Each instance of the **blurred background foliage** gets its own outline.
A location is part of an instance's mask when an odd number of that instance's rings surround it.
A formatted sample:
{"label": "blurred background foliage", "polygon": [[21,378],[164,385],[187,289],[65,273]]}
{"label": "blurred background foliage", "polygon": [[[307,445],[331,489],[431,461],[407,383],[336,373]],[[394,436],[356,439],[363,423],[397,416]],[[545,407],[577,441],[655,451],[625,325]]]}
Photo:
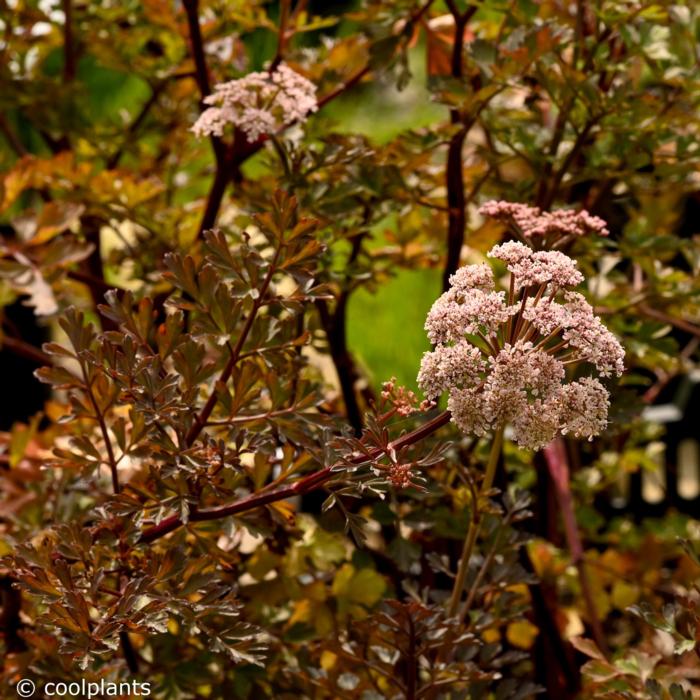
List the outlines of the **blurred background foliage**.
{"label": "blurred background foliage", "polygon": [[[0,402],[0,549],[2,688],[11,698],[17,678],[148,678],[161,698],[530,698],[698,698],[698,508],[700,501],[697,351],[700,334],[698,135],[700,12],[696,2],[519,0],[196,1],[0,0],[0,366],[5,397]],[[586,295],[627,348],[627,373],[613,389],[610,430],[593,444],[567,441],[563,464],[507,446],[468,583],[473,602],[466,620],[446,619],[443,609],[488,447],[445,428],[436,440],[420,430],[434,414],[367,418],[382,401],[382,383],[391,378],[413,390],[420,356],[429,347],[422,325],[446,278],[459,264],[478,262],[507,232],[476,213],[487,199],[522,201],[544,208],[585,208],[608,221],[608,239],[576,241],[570,251],[587,277]],[[321,108],[307,122],[251,144],[238,132],[207,141],[189,131],[212,85],[283,60],[317,84]],[[400,490],[387,479],[389,440],[404,434],[406,455],[424,481]],[[363,428],[366,442],[385,456],[355,471],[347,466]],[[277,492],[286,496],[207,519],[206,510]],[[324,482],[313,475],[335,463],[347,468]]]}

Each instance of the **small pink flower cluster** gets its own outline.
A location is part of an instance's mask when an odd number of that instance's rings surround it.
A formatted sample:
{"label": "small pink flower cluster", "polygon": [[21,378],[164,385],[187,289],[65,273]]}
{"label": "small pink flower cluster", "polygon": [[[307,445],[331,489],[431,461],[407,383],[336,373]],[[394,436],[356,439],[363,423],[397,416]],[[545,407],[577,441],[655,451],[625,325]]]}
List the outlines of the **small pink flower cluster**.
{"label": "small pink flower cluster", "polygon": [[398,415],[406,417],[416,412],[429,410],[432,406],[432,402],[425,400],[420,403],[414,392],[403,386],[397,384],[396,377],[392,377],[390,381],[383,382],[381,396],[384,403],[392,407]]}
{"label": "small pink flower cluster", "polygon": [[402,489],[417,485],[413,482],[414,475],[412,465],[408,463],[400,464],[391,464],[388,470],[388,480],[397,488]]}
{"label": "small pink flower cluster", "polygon": [[610,235],[604,220],[591,214],[584,210],[576,212],[572,210],[563,209],[550,212],[542,211],[538,208],[519,203],[500,201],[490,201],[480,207],[479,212],[483,215],[508,224],[518,236],[524,239],[540,238],[547,240],[550,245],[557,241],[590,234],[605,236]]}
{"label": "small pink flower cluster", "polygon": [[222,136],[226,125],[235,125],[245,133],[248,141],[252,143],[263,135],[274,133],[285,125],[295,121],[301,121],[318,108],[315,85],[282,62],[273,72],[253,72],[240,79],[215,85],[215,93],[206,97],[204,102],[211,106],[202,113],[191,129],[199,137],[209,135]]}
{"label": "small pink flower cluster", "polygon": [[492,270],[486,264],[463,267],[450,278],[451,288],[436,301],[428,315],[425,328],[436,348],[423,356],[417,382],[428,398],[434,399],[444,392],[449,392],[448,407],[457,426],[465,433],[481,435],[501,425],[510,424],[515,441],[522,447],[540,449],[557,435],[569,433],[590,439],[601,432],[607,424],[608,392],[597,378],[588,377],[566,383],[566,366],[576,363],[589,363],[602,376],[620,375],[624,368],[624,351],[618,340],[601,322],[583,296],[568,289],[584,280],[573,260],[559,251],[534,251],[521,243],[510,242],[493,247],[488,256],[504,261],[511,275],[510,292],[496,291]]}

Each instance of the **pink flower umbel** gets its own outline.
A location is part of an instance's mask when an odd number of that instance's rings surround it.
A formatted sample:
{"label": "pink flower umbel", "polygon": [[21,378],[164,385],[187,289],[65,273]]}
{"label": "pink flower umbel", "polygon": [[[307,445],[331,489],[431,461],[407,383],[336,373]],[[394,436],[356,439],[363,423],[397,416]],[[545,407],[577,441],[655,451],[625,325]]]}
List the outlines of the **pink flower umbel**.
{"label": "pink flower umbel", "polygon": [[236,126],[244,132],[248,141],[253,142],[262,136],[272,134],[291,122],[302,121],[318,108],[315,85],[282,62],[273,72],[266,71],[250,73],[243,78],[216,85],[214,93],[205,98],[204,102],[211,106],[202,113],[191,129],[197,136],[222,136],[227,125]]}
{"label": "pink flower umbel", "polygon": [[561,247],[574,238],[588,234],[605,236],[609,234],[604,220],[584,210],[578,211],[563,209],[547,212],[525,204],[502,201],[490,201],[480,207],[479,212],[484,216],[506,223],[517,237],[536,247],[544,248]]}
{"label": "pink flower umbel", "polygon": [[481,436],[506,424],[511,426],[515,442],[523,448],[540,449],[558,435],[570,434],[591,439],[606,427],[609,393],[597,378],[590,376],[567,382],[567,366],[583,363],[603,378],[622,374],[624,351],[618,340],[602,323],[584,297],[570,289],[584,281],[575,261],[559,251],[535,251],[520,242],[507,242],[492,249],[488,256],[503,261],[510,274],[509,292],[496,291],[493,273],[487,264],[462,267],[450,278],[451,288],[436,301],[428,315],[425,328],[436,349],[424,354],[418,378],[419,385],[429,399],[435,399],[446,391],[453,422],[465,433]]}

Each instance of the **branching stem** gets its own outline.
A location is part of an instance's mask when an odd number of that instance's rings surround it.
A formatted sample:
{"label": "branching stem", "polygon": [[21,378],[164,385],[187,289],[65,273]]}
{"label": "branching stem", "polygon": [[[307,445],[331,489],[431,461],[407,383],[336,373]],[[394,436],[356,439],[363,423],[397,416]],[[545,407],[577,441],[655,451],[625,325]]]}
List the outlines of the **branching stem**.
{"label": "branching stem", "polygon": [[[333,477],[335,467],[341,465],[331,465],[310,474],[291,485],[268,491],[255,493],[231,503],[202,509],[192,508],[188,519],[193,522],[219,519],[254,509],[281,500],[304,494],[319,488]],[[420,441],[438,430],[450,421],[450,413],[445,411],[413,431],[402,436],[391,442],[388,447],[397,450]],[[178,514],[162,519],[158,524],[143,531],[140,539],[140,543],[149,543],[179,528],[184,523]],[[369,459],[379,457],[384,451],[377,449],[368,455],[359,454],[349,460],[355,464],[361,464]]]}
{"label": "branching stem", "polygon": [[85,384],[87,394],[95,413],[95,417],[99,425],[107,453],[109,466],[111,474],[113,490],[115,494],[120,493],[120,486],[117,467],[117,463],[109,434],[103,412],[102,413],[93,391],[91,381],[88,376],[84,363],[81,360],[80,365],[82,374]]}
{"label": "branching stem", "polygon": [[[231,355],[219,378],[219,382],[225,385],[231,376],[235,367],[239,360],[242,350],[256,318],[259,310],[265,301],[267,292],[277,268],[277,264],[284,244],[280,242],[277,247],[273,258],[270,263],[267,273],[260,287],[258,295],[248,316],[235,345],[231,350]],[[217,403],[218,397],[214,388],[209,397],[186,435],[186,446],[191,446],[197,438],[206,424]]]}

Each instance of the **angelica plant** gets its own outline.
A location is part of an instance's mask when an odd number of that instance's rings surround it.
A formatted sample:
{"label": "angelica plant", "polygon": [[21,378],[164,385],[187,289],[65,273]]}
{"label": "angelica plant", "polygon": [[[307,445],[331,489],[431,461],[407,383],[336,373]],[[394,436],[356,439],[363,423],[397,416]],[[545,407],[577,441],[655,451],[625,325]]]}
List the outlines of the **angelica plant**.
{"label": "angelica plant", "polygon": [[[699,260],[695,210],[698,166],[697,3],[586,3],[402,0],[132,3],[65,2],[0,4],[4,43],[0,127],[0,355],[6,397],[32,396],[33,402],[5,400],[0,431],[0,697],[15,697],[17,678],[45,681],[125,681],[147,675],[155,697],[209,698],[524,698],[544,687],[547,697],[570,698],[582,681],[567,635],[582,619],[603,653],[617,654],[642,626],[625,607],[655,601],[636,583],[653,580],[668,591],[686,583],[687,563],[652,556],[678,534],[695,539],[697,525],[674,516],[661,528],[635,528],[645,504],[629,499],[623,537],[610,495],[620,480],[651,466],[663,436],[639,418],[642,404],[658,396],[698,358]],[[601,552],[636,588],[602,574],[586,592],[582,572]],[[491,487],[503,461],[514,481],[497,501]],[[464,252],[484,254],[494,245],[489,264],[458,269]],[[429,346],[421,328],[440,282],[444,293],[429,317]],[[680,510],[690,502],[676,497],[669,478],[666,500]],[[617,337],[625,338],[625,387],[615,386],[624,359]],[[594,315],[583,277],[596,292]]]}
{"label": "angelica plant", "polygon": [[[464,266],[450,277],[450,288],[433,304],[424,326],[435,349],[423,355],[417,381],[429,400],[448,392],[447,406],[453,423],[466,435],[492,435],[492,447],[481,488],[482,495],[491,489],[506,425],[510,427],[512,439],[521,447],[539,451],[559,434],[591,439],[606,428],[610,393],[595,374],[603,378],[620,375],[624,368],[624,350],[614,335],[604,326],[582,294],[572,290],[584,281],[575,260],[557,250],[535,250],[519,241],[508,241],[492,248],[487,257],[504,263],[508,274],[507,291],[498,291],[492,268],[487,264]],[[505,218],[519,234],[557,237],[559,241],[593,230],[604,233],[604,223],[586,212],[543,214],[536,209],[501,202],[484,205],[483,213]],[[478,519],[471,520],[449,609],[453,615],[457,610],[471,553],[478,535]],[[577,380],[568,376],[575,365],[591,371]]]}

